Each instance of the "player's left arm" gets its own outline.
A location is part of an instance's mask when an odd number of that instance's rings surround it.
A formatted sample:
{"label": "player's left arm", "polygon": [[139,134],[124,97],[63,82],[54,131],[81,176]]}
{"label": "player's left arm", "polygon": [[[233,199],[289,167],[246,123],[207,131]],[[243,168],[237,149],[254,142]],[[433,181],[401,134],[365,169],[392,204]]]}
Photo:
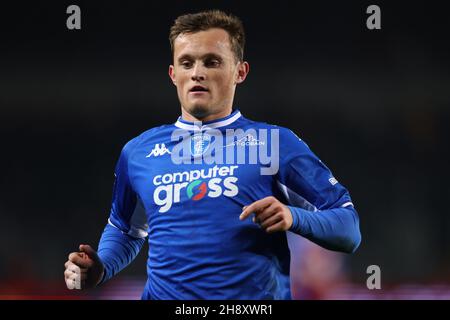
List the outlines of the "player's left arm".
{"label": "player's left arm", "polygon": [[280,231],[291,231],[302,236],[327,249],[351,253],[357,249],[361,241],[361,236],[359,228],[359,218],[349,194],[348,190],[335,179],[330,171],[317,157],[304,142],[289,130],[282,128],[280,132],[280,168],[276,178],[289,203],[285,204],[278,199],[272,196],[261,199],[243,208],[240,218],[242,220],[254,213],[254,222],[259,224],[268,233]]}

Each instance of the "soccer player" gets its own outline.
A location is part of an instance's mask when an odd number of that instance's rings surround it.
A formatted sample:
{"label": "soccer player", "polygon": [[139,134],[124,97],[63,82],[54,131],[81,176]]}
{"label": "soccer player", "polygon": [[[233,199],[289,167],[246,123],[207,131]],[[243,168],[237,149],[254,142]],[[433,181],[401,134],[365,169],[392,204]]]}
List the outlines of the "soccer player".
{"label": "soccer player", "polygon": [[173,54],[173,64],[169,66],[169,75],[176,88],[181,107],[181,115],[175,123],[153,128],[132,139],[123,147],[116,166],[111,211],[96,252],[90,245],[79,245],[79,252],[71,252],[65,265],[65,280],[68,288],[86,289],[103,284],[132,262],[147,238],[149,243],[147,269],[148,279],[141,299],[291,299],[289,271],[290,255],[287,239],[288,231],[304,237],[327,249],[353,254],[360,244],[359,219],[347,189],[335,179],[330,171],[300,138],[287,128],[252,121],[244,117],[233,105],[236,86],[244,81],[249,71],[249,65],[243,58],[245,38],[242,23],[238,18],[220,11],[206,11],[179,16],[170,30],[170,42]]}

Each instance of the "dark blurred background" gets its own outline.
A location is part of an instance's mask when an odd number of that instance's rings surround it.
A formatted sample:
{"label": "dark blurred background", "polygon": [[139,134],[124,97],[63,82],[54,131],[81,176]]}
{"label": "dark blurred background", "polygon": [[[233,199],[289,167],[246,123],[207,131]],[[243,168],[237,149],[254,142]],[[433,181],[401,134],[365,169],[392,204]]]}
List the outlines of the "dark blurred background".
{"label": "dark blurred background", "polygon": [[[0,35],[0,112],[1,119],[0,196],[0,298],[66,297],[71,298],[113,298],[105,292],[130,292],[130,297],[138,297],[145,283],[146,246],[134,263],[103,288],[82,295],[64,289],[63,272],[68,253],[77,249],[79,243],[97,244],[109,213],[115,162],[123,145],[144,130],[165,123],[174,123],[180,112],[176,92],[167,75],[171,57],[168,39],[168,28],[179,14],[214,8],[233,13],[243,20],[247,37],[245,56],[252,68],[246,82],[238,87],[235,104],[247,118],[286,126],[295,131],[332,170],[337,179],[349,189],[360,216],[363,241],[354,255],[334,254],[318,249],[324,260],[324,273],[342,264],[338,277],[343,285],[331,297],[370,297],[373,293],[366,288],[367,266],[375,264],[381,267],[383,289],[377,292],[377,297],[407,286],[413,293],[433,287],[450,298],[450,244],[450,216],[446,201],[450,198],[449,175],[450,63],[448,8],[437,1],[393,1],[389,3],[362,1],[282,1],[260,2],[226,1],[77,1],[1,4]],[[68,31],[66,9],[71,3],[81,6],[81,30]],[[366,8],[373,3],[381,7],[381,30],[368,30]],[[301,274],[300,262],[293,275]]]}

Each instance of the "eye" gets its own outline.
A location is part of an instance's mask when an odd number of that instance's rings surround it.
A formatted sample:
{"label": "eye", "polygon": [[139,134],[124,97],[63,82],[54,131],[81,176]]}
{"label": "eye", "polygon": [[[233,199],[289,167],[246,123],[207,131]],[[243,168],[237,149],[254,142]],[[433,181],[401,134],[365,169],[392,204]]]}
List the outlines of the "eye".
{"label": "eye", "polygon": [[220,61],[217,59],[209,59],[205,61],[205,66],[208,67],[214,68],[215,67],[219,67],[220,65]]}
{"label": "eye", "polygon": [[184,62],[183,60],[180,64],[183,68],[187,69],[191,67],[192,67],[192,62],[185,60]]}

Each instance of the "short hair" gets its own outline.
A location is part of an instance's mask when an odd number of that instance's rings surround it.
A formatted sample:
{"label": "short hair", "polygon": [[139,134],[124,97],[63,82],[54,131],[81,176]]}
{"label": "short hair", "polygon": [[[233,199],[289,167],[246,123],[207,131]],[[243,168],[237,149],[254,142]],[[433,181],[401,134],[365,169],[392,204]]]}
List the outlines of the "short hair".
{"label": "short hair", "polygon": [[174,40],[181,34],[195,33],[201,31],[205,31],[214,28],[219,28],[224,30],[228,33],[232,50],[238,62],[239,61],[243,61],[245,41],[245,34],[242,22],[239,18],[231,14],[228,14],[219,10],[209,10],[191,14],[185,14],[177,17],[170,29],[170,33],[169,37],[172,53],[174,53]]}

